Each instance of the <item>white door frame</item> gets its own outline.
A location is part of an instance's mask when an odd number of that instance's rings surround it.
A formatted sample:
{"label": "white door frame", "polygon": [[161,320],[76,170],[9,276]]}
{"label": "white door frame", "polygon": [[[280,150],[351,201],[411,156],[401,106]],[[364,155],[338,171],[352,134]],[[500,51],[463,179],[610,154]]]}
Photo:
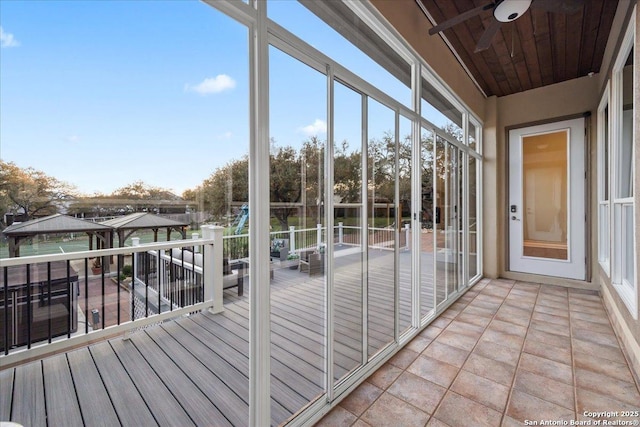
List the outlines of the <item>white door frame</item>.
{"label": "white door frame", "polygon": [[[585,199],[586,195],[585,162],[585,118],[572,119],[514,129],[510,130],[508,134],[509,156],[509,172],[508,205],[507,207],[509,270],[513,271],[582,280],[586,280],[586,208]],[[524,256],[524,220],[522,186],[523,182],[523,163],[522,142],[524,137],[564,130],[568,131],[568,168],[569,172],[567,193],[568,197],[567,231],[568,259],[564,260]],[[516,212],[512,212],[512,206],[516,206]]]}

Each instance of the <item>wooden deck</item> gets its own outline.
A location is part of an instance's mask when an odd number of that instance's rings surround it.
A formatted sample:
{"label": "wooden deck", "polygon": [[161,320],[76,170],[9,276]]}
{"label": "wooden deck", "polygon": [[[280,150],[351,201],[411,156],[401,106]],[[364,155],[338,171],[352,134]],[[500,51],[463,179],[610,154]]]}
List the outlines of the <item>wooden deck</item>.
{"label": "wooden deck", "polygon": [[[218,314],[202,313],[163,323],[129,335],[127,339],[114,339],[0,372],[0,420],[11,420],[26,426],[87,425],[179,426],[196,425],[248,425],[249,367],[249,297],[251,286],[248,280],[244,297],[238,298],[234,290],[225,290],[225,312]],[[282,423],[323,392],[325,287],[323,276],[311,276],[298,270],[277,269],[271,282],[272,358],[271,413],[273,426]],[[340,378],[362,362],[362,317],[360,264],[354,263],[358,255],[336,258],[335,287],[335,378]],[[393,305],[393,254],[382,251],[369,265],[368,344],[369,357],[392,340],[394,328]],[[401,326],[410,324],[408,252],[400,258],[400,280]],[[425,286],[422,293],[426,301],[424,311],[433,300],[432,286]],[[427,262],[422,275],[431,283],[432,271]]]}

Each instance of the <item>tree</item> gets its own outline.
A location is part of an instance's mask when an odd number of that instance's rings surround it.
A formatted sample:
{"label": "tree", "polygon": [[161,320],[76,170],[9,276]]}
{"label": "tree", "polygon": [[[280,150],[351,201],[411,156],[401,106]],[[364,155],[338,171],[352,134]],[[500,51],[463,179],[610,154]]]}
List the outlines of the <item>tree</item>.
{"label": "tree", "polygon": [[107,197],[120,199],[143,200],[177,200],[181,199],[170,190],[150,185],[139,180],[117,189]]}
{"label": "tree", "polygon": [[0,161],[0,202],[4,212],[11,213],[24,213],[30,219],[39,216],[44,216],[56,213],[62,207],[63,203],[73,197],[75,190],[73,186],[32,168],[20,168],[15,163]]}

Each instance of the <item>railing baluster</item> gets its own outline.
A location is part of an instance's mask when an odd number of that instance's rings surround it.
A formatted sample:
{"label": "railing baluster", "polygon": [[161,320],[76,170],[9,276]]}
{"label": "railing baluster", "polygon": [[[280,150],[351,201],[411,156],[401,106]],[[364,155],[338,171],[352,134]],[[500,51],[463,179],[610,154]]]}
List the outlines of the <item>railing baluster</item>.
{"label": "railing baluster", "polygon": [[[8,300],[9,302],[8,279],[8,267],[3,267],[4,277],[4,354],[7,355],[9,354],[9,349],[10,345],[9,338],[9,307]],[[13,310],[16,310],[16,306],[12,306]]]}
{"label": "railing baluster", "polygon": [[[150,262],[150,258],[147,254],[147,256],[145,260],[145,314],[144,318],[149,316],[148,311],[149,307],[148,306],[148,298],[149,278]],[[159,253],[159,249],[157,252]]]}
{"label": "railing baluster", "polygon": [[27,307],[27,348],[30,349],[31,347],[32,317],[31,296],[31,287],[30,268],[30,264],[26,264],[26,285],[27,299],[26,303]]}
{"label": "railing baluster", "polygon": [[85,307],[84,311],[85,315],[85,334],[89,334],[89,320],[87,316],[89,315],[88,304],[88,289],[89,275],[88,258],[84,258],[84,267],[85,285],[84,289],[85,299]]}
{"label": "railing baluster", "polygon": [[121,325],[120,304],[120,293],[121,281],[120,276],[122,269],[122,255],[118,255],[117,260],[117,272],[116,270],[117,276],[117,325]]}
{"label": "railing baluster", "polygon": [[51,308],[51,271],[51,263],[47,261],[47,284],[48,292],[47,303],[48,309],[47,307],[48,313],[48,342],[51,343],[52,341],[52,331]]}
{"label": "railing baluster", "polygon": [[[71,337],[73,311],[72,296],[72,289],[70,277],[71,273],[71,269],[70,260],[66,260],[66,272],[67,294],[67,306],[68,310],[67,321],[67,338]],[[50,309],[49,311],[49,318],[50,316]]]}
{"label": "railing baluster", "polygon": [[106,268],[104,262],[104,258],[103,260],[101,272],[101,325],[101,329],[105,329],[105,270]]}
{"label": "railing baluster", "polygon": [[131,316],[130,314],[131,321],[135,321],[135,290],[136,278],[138,275],[137,269],[138,267],[136,262],[138,255],[143,256],[143,252],[136,254],[132,257],[132,267],[133,275],[131,285],[131,292],[130,296],[131,308]]}

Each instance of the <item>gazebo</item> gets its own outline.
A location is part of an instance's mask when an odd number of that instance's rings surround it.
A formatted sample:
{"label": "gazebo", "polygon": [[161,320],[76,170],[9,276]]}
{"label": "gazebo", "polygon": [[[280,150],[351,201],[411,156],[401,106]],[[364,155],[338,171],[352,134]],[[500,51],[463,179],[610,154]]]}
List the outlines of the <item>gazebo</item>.
{"label": "gazebo", "polygon": [[[158,242],[158,231],[162,228],[166,228],[167,232],[167,241],[169,241],[173,230],[180,232],[183,239],[186,238],[186,228],[189,224],[185,222],[181,222],[150,213],[144,212],[140,212],[114,218],[109,220],[103,221],[100,224],[114,229],[118,236],[119,242],[119,246],[123,247],[127,238],[136,231],[142,229],[149,229],[153,230],[154,236],[154,241]],[[111,237],[111,246],[113,246],[113,234]]]}
{"label": "gazebo", "polygon": [[20,223],[15,223],[3,230],[3,234],[8,237],[9,257],[20,257],[20,244],[27,238],[43,234],[80,233],[87,233],[89,236],[89,249],[92,249],[93,243],[93,236],[96,237],[97,246],[105,248],[111,247],[113,228],[107,225],[88,221],[60,214],[56,214]]}

